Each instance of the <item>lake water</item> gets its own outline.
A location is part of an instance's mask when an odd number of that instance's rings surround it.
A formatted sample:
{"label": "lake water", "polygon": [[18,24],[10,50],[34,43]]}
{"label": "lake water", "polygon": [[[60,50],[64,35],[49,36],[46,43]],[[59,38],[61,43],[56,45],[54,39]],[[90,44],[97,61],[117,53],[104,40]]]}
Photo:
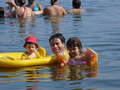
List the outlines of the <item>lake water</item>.
{"label": "lake water", "polygon": [[[119,52],[120,54],[120,0],[82,0],[82,7],[80,8],[87,10],[87,12],[77,15],[67,14],[65,17],[54,20],[50,21],[52,20],[47,19],[41,15],[39,16],[35,16],[34,18],[25,20],[19,20],[12,18],[0,19],[0,51],[1,53],[6,52],[17,52],[24,51],[23,44],[24,44],[24,40],[26,36],[32,35],[37,37],[39,41],[39,45],[44,47],[47,51],[47,54],[52,54],[49,44],[48,40],[51,35],[57,32],[59,32],[63,34],[67,40],[69,37],[76,36],[82,41],[83,47],[87,47],[91,48],[97,52],[98,54],[98,66],[92,67],[73,66],[73,67],[58,68],[49,66],[43,66],[29,67],[17,69],[6,69],[0,68],[0,89],[3,90],[114,90],[112,89],[119,90],[120,88],[120,76],[119,78],[120,70],[120,60],[119,62],[120,57]],[[63,6],[66,10],[68,10],[72,8],[71,4],[72,0],[60,0],[59,5]],[[39,1],[42,5],[44,7],[48,5],[50,1],[46,0],[40,1]],[[3,6],[7,6],[4,2],[3,0],[0,0],[0,5]]]}

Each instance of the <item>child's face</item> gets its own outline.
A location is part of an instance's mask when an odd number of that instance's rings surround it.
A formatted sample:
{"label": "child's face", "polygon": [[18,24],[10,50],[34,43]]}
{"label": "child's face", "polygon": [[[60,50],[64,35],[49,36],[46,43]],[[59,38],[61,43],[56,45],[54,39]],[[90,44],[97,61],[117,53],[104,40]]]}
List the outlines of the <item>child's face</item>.
{"label": "child's face", "polygon": [[35,44],[26,44],[25,49],[26,47],[27,53],[31,54],[32,53],[36,50],[36,48]]}
{"label": "child's face", "polygon": [[55,38],[50,41],[51,50],[54,51],[52,52],[56,54],[62,52],[64,49],[64,42],[63,44],[59,38]]}
{"label": "child's face", "polygon": [[67,48],[67,49],[70,57],[73,58],[80,55],[80,49],[78,47],[74,47],[72,48],[71,47]]}

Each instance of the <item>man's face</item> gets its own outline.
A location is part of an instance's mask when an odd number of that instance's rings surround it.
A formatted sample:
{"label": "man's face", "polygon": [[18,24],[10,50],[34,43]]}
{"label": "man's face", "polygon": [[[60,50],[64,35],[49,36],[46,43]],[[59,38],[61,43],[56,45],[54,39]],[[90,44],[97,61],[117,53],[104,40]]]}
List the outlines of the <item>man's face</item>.
{"label": "man's face", "polygon": [[55,54],[63,52],[64,48],[64,42],[63,44],[59,38],[53,38],[55,39],[51,39],[50,43],[51,49],[53,52]]}

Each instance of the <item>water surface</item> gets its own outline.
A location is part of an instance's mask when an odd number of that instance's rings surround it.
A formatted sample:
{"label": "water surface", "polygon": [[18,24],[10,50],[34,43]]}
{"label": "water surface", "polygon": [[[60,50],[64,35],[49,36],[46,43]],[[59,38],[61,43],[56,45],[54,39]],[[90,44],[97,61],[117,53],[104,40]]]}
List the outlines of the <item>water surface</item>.
{"label": "water surface", "polygon": [[[82,42],[84,48],[88,47],[93,49],[94,50],[98,53],[98,66],[90,67],[72,66],[70,67],[60,68],[48,66],[43,66],[29,67],[17,69],[5,69],[1,68],[0,71],[0,88],[6,90],[33,90],[31,89],[38,90],[93,90],[112,90],[114,89],[119,90],[120,86],[120,76],[119,78],[120,70],[120,64],[119,66],[120,60],[119,62],[120,57],[119,52],[120,54],[120,35],[119,37],[120,31],[120,1],[118,0],[82,0],[82,8],[86,10],[87,10],[87,12],[76,15],[69,14],[62,18],[51,20],[44,17],[42,15],[33,17],[33,18],[25,20],[20,20],[12,18],[0,19],[0,52],[17,52],[24,51],[24,50],[23,46],[25,37],[31,35],[35,36],[38,38],[38,42],[40,46],[42,46],[47,49],[47,54],[52,54],[49,44],[48,40],[51,35],[57,32],[61,33],[65,36],[66,40],[70,37],[75,36],[79,37],[79,38]],[[66,10],[68,10],[72,7],[71,0],[60,0],[59,5],[63,6]],[[48,5],[50,1],[46,0],[43,0],[45,1],[39,1],[43,6],[44,7]],[[3,6],[5,5],[2,0],[0,1],[0,5]]]}

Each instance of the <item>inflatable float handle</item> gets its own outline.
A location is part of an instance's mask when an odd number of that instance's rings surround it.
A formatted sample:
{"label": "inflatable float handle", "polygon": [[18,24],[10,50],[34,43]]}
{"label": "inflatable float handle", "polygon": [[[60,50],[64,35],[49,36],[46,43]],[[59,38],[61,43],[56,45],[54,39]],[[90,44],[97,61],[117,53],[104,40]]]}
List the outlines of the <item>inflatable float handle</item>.
{"label": "inflatable float handle", "polygon": [[46,51],[43,47],[39,47],[38,50],[40,58],[41,56],[44,57],[46,56]]}
{"label": "inflatable float handle", "polygon": [[62,55],[58,54],[57,53],[57,58],[59,63],[64,63],[62,64],[66,65],[65,59]]}
{"label": "inflatable float handle", "polygon": [[91,59],[91,63],[93,64],[97,63],[97,57],[98,57],[97,53],[89,48],[86,50],[86,54],[89,55],[90,55]]}

